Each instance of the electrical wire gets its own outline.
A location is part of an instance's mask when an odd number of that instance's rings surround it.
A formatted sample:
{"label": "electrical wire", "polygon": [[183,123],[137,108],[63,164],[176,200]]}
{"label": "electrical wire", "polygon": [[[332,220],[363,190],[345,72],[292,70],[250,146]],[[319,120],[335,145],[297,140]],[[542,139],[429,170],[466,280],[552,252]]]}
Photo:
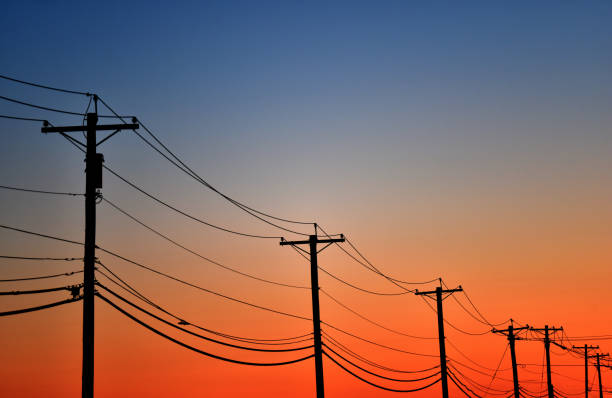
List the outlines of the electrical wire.
{"label": "electrical wire", "polygon": [[[298,221],[274,216],[254,209],[241,203],[234,199],[224,194],[215,188],[200,176],[188,166],[177,156],[145,125],[139,120],[140,126],[176,161],[173,161],[138,133],[134,130],[138,137],[139,137],[161,155],[182,171],[225,199],[249,214],[271,225],[283,230],[301,235],[307,236],[309,235],[300,232],[287,229],[265,220],[253,213],[256,213],[269,218],[289,223],[305,225],[310,225],[315,223]],[[100,99],[101,103],[116,116],[119,115],[102,99]]]}
{"label": "electrical wire", "polygon": [[0,189],[2,189],[18,191],[34,193],[47,194],[55,195],[76,196],[86,196],[83,194],[79,193],[61,192],[53,191],[49,191],[30,189],[1,185],[0,184]]}
{"label": "electrical wire", "polygon": [[265,363],[241,361],[228,358],[209,353],[199,349],[173,338],[170,336],[152,327],[121,308],[98,292],[96,295],[105,302],[127,317],[154,333],[178,345],[195,352],[211,358],[233,363],[238,364],[254,366],[278,366],[291,364],[303,361],[314,357],[314,354],[313,354],[293,360],[280,362],[273,362]]}
{"label": "electrical wire", "polygon": [[333,301],[345,309],[362,319],[378,327],[393,333],[404,336],[417,339],[432,340],[437,340],[437,337],[426,337],[409,334],[392,329],[378,323],[362,315],[341,302],[335,298],[330,294],[326,291],[321,288],[319,290],[325,295]]}
{"label": "electrical wire", "polygon": [[[110,255],[149,271],[180,283],[217,296],[252,307],[286,316],[304,320],[312,321],[311,318],[276,310],[231,297],[202,287],[188,282],[170,275],[154,269],[153,268],[129,259],[111,251],[96,245],[97,249]],[[79,245],[83,246],[83,243],[78,242],[45,234],[37,233],[4,225],[0,225],[0,228],[2,228],[37,236]]]}
{"label": "electrical wire", "polygon": [[428,376],[423,377],[414,379],[404,379],[390,378],[370,371],[352,362],[341,355],[335,351],[330,347],[324,343],[322,343],[322,346],[345,362],[362,371],[369,374],[379,378],[391,381],[400,382],[415,382],[420,381],[427,380],[433,377],[440,375],[441,371],[439,371]]}
{"label": "electrical wire", "polygon": [[160,204],[192,220],[215,229],[239,236],[264,239],[281,239],[282,237],[278,236],[264,235],[260,235],[235,231],[224,227],[218,226],[213,224],[191,215],[177,208],[147,192],[130,181],[120,175],[105,165],[103,165],[104,169],[105,169],[131,187],[146,196]]}
{"label": "electrical wire", "polygon": [[177,242],[166,235],[151,227],[127,212],[111,201],[104,197],[101,199],[115,209],[135,222],[169,242],[178,247],[204,260],[217,266],[240,275],[259,281],[275,285],[293,288],[310,290],[310,287],[306,286],[301,286],[283,283],[270,280],[255,276],[238,270],[211,259]]}
{"label": "electrical wire", "polygon": [[441,367],[439,364],[426,369],[416,370],[402,370],[388,367],[368,359],[358,354],[341,343],[322,330],[322,335],[323,339],[336,347],[350,356],[364,363],[376,368],[390,372],[407,374],[422,373],[430,371]]}
{"label": "electrical wire", "polygon": [[6,229],[31,235],[50,239],[63,242],[82,246],[84,245],[83,243],[67,239],[39,233],[17,228],[4,225],[0,225],[0,228]]}
{"label": "electrical wire", "polygon": [[205,328],[195,323],[186,321],[185,318],[168,311],[168,310],[153,302],[127,283],[101,262],[98,263],[122,283],[119,283],[100,270],[96,271],[114,284],[130,294],[175,319],[181,324],[185,324],[206,332],[212,334],[232,340],[257,345],[290,345],[311,340],[312,332],[305,334],[288,338],[262,339],[239,336],[237,336]]}
{"label": "electrical wire", "polygon": [[384,345],[364,338],[354,334],[346,331],[330,324],[322,320],[321,319],[321,323],[333,329],[342,333],[350,336],[357,339],[379,347],[394,351],[412,355],[437,358],[437,355],[426,354],[413,352],[397,348]]}
{"label": "electrical wire", "polygon": [[[471,398],[475,397],[479,398],[481,397],[477,394],[466,385],[457,379],[450,369],[449,368],[448,375],[451,381],[461,392],[469,398]],[[472,395],[469,395],[464,389],[464,388],[472,393]]]}
{"label": "electrical wire", "polygon": [[75,297],[77,298],[72,298],[44,305],[11,311],[0,312],[0,317],[4,316],[8,316],[37,311],[46,309],[66,304],[81,300],[83,297]]}
{"label": "electrical wire", "polygon": [[0,118],[8,119],[25,121],[29,121],[42,122],[42,123],[47,122],[47,120],[41,119],[31,118],[21,117],[6,115],[0,115]]}
{"label": "electrical wire", "polygon": [[54,278],[64,276],[70,276],[76,274],[82,273],[85,271],[81,270],[76,270],[78,271],[74,271],[63,273],[48,275],[32,277],[17,278],[11,279],[0,279],[0,282],[10,282],[25,281],[38,280]]}
{"label": "electrical wire", "polygon": [[298,319],[312,321],[312,319],[310,318],[281,311],[255,304],[223,294],[214,291],[191,283],[157,270],[151,267],[127,258],[104,248],[97,246],[98,249],[110,255],[149,271],[156,274],[193,288],[212,294],[225,299],[263,310]]}
{"label": "electrical wire", "polygon": [[336,276],[330,272],[318,265],[319,270],[336,280],[350,287],[363,292],[375,295],[384,296],[395,296],[404,295],[412,292],[406,291],[398,292],[396,293],[378,292],[359,287]]}
{"label": "electrical wire", "polygon": [[93,96],[89,92],[85,92],[53,87],[39,84],[21,80],[9,77],[4,75],[0,75],[0,78],[11,81],[31,86],[45,89],[65,93],[82,95],[87,96]]}
{"label": "electrical wire", "polygon": [[[452,328],[460,332],[461,333],[472,336],[481,336],[489,333],[490,331],[488,330],[481,333],[479,333],[469,332],[459,328],[450,322],[445,318],[444,319],[444,323],[448,325]],[[437,310],[422,296],[420,296],[422,299],[433,312],[437,314]]]}
{"label": "electrical wire", "polygon": [[47,261],[81,261],[84,259],[82,258],[74,258],[66,257],[68,258],[56,257],[34,257],[16,256],[0,255],[0,258],[6,259],[25,260]]}
{"label": "electrical wire", "polygon": [[0,96],[0,99],[10,102],[15,103],[26,106],[31,107],[38,109],[59,113],[80,116],[85,116],[85,115],[81,113],[63,110],[60,109],[43,106],[37,105],[30,103],[3,96]]}
{"label": "electrical wire", "polygon": [[152,313],[119,295],[99,282],[96,284],[115,297],[120,300],[141,312],[171,327],[191,335],[213,343],[239,349],[260,352],[272,352],[276,353],[281,352],[288,352],[299,351],[313,348],[313,345],[291,348],[281,348],[271,349],[247,347],[225,342],[204,336],[200,334],[196,333],[172,323]]}
{"label": "electrical wire", "polygon": [[323,349],[322,353],[329,359],[339,367],[346,372],[356,378],[372,386],[383,390],[395,392],[414,392],[423,390],[432,386],[439,382],[441,379],[439,378],[431,383],[425,386],[419,388],[413,389],[404,390],[394,389],[382,386],[371,382],[365,379],[351,371],[338,362],[325,351]]}
{"label": "electrical wire", "polygon": [[59,291],[66,290],[70,291],[74,288],[79,288],[83,285],[68,286],[65,286],[50,288],[30,290],[8,291],[0,291],[0,296],[15,295],[20,295],[39,294]]}
{"label": "electrical wire", "polygon": [[[458,353],[473,364],[483,369],[491,371],[496,371],[496,369],[482,365],[472,360],[455,345],[447,338],[445,338],[446,343],[451,347]],[[497,370],[500,371],[506,371],[511,369],[511,367],[501,369],[500,370],[498,366]],[[491,376],[491,374],[487,374],[487,376]]]}

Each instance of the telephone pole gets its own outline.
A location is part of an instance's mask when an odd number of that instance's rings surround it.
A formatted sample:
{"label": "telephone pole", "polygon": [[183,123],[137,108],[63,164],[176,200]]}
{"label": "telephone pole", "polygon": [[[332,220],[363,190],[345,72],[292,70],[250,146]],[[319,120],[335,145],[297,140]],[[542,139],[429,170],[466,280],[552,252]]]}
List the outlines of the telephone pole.
{"label": "telephone pole", "polygon": [[599,346],[589,346],[586,344],[583,346],[572,346],[573,349],[584,349],[585,365],[585,398],[588,398],[589,385],[588,380],[588,357],[589,359],[588,350],[591,349],[599,349]]}
{"label": "telephone pole", "polygon": [[521,338],[516,336],[513,332],[524,330],[530,328],[527,326],[515,328],[512,323],[508,328],[504,330],[500,330],[493,328],[491,332],[506,335],[509,342],[511,354],[512,368],[513,372],[514,394],[515,398],[520,398],[519,393],[519,384],[518,377],[516,356],[515,349],[515,340],[521,340]]}
{"label": "telephone pole", "polygon": [[[98,125],[97,105],[98,97],[94,94],[94,104],[96,112],[87,113],[87,125],[49,127],[46,122],[41,131],[43,133],[59,133],[74,143],[86,148],[86,156],[85,220],[84,268],[83,315],[82,380],[82,398],[94,398],[94,301],[95,266],[96,206],[96,200],[102,187],[103,155],[96,151],[98,145],[123,129],[133,130],[139,127],[137,123],[129,124]],[[86,145],[76,139],[67,135],[70,132],[86,132]],[[98,143],[96,137],[96,131],[114,131],[111,134]]]}
{"label": "telephone pole", "polygon": [[440,361],[441,369],[441,381],[443,398],[449,398],[448,392],[447,369],[445,344],[444,325],[442,298],[442,293],[449,293],[449,295],[455,292],[463,291],[461,286],[457,287],[459,288],[443,290],[442,287],[437,287],[435,291],[423,291],[423,292],[416,290],[414,295],[423,295],[428,297],[434,294],[436,295],[438,324]]}
{"label": "telephone pole", "polygon": [[[280,246],[290,245],[306,253],[310,256],[311,270],[311,286],[312,304],[315,354],[316,393],[316,398],[324,398],[324,385],[323,372],[322,349],[320,322],[319,293],[317,254],[333,243],[343,242],[346,240],[341,233],[340,238],[318,239],[318,235],[310,235],[308,240],[296,241],[286,241],[281,237]],[[323,249],[317,250],[317,243],[328,243]],[[309,245],[309,250],[308,252],[300,248],[299,245],[305,245]]]}
{"label": "telephone pole", "polygon": [[600,358],[606,357],[610,354],[602,354],[596,353],[595,357],[596,357],[597,362],[596,363],[598,375],[599,393],[600,398],[603,398],[603,394],[601,376],[600,362]]}
{"label": "telephone pole", "polygon": [[549,332],[563,331],[563,327],[557,328],[554,327],[550,328],[546,324],[544,329],[540,328],[530,328],[530,330],[535,331],[544,331],[545,334],[544,341],[546,357],[547,382],[548,392],[548,398],[554,398],[554,388],[551,380],[550,347],[551,340],[550,339]]}

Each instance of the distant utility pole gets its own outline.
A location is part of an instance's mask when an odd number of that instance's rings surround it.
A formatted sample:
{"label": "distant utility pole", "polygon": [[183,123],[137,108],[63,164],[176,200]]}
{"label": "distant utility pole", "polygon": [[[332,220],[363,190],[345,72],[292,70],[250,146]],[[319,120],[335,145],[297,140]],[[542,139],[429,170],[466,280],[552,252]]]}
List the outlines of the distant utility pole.
{"label": "distant utility pole", "polygon": [[544,331],[545,335],[544,341],[546,357],[547,382],[548,390],[548,398],[554,398],[554,390],[553,385],[551,380],[550,347],[550,342],[549,332],[563,331],[563,327],[557,328],[554,327],[550,328],[546,324],[544,329],[540,328],[530,328],[530,330],[535,331]]}
{"label": "distant utility pole", "polygon": [[600,358],[606,357],[610,355],[608,354],[604,354],[596,353],[596,355],[590,357],[596,357],[597,362],[596,363],[598,375],[599,390],[599,394],[600,398],[603,398],[603,393],[601,377],[600,360]]}
{"label": "distant utility pole", "polygon": [[[85,221],[84,268],[83,319],[83,347],[82,370],[82,398],[93,398],[94,394],[93,386],[94,382],[94,289],[95,277],[94,272],[95,266],[96,200],[99,191],[102,187],[102,181],[103,155],[96,152],[96,147],[111,136],[124,129],[133,130],[139,127],[137,123],[131,124],[97,125],[98,118],[97,111],[97,105],[98,97],[94,95],[94,104],[96,112],[87,114],[87,125],[52,127],[46,125],[41,129],[41,133],[59,133],[74,143],[86,148],[86,157]],[[67,135],[70,132],[86,132],[86,145],[76,139]],[[97,144],[96,140],[96,131],[112,131],[115,131]]]}
{"label": "distant utility pole", "polygon": [[[296,249],[301,250],[310,256],[311,270],[311,286],[312,304],[313,320],[314,338],[315,358],[316,388],[317,398],[324,398],[324,385],[323,372],[322,349],[320,322],[319,293],[317,254],[333,243],[346,241],[344,237],[341,233],[340,238],[320,239],[315,235],[309,235],[309,240],[295,241],[287,241],[281,239],[280,246],[289,245],[294,246]],[[317,250],[317,243],[327,243],[327,245],[320,250]],[[308,252],[297,246],[309,244],[309,250]]]}
{"label": "distant utility pole", "polygon": [[428,296],[435,294],[437,303],[438,330],[439,334],[439,347],[441,371],[441,379],[443,398],[448,398],[447,366],[446,359],[444,324],[442,298],[442,293],[451,293],[463,291],[461,285],[458,288],[445,290],[438,286],[435,291],[423,291],[423,292],[416,290],[414,294]]}
{"label": "distant utility pole", "polygon": [[599,346],[589,346],[586,344],[583,346],[575,346],[575,345],[571,348],[576,349],[584,349],[585,365],[585,398],[588,398],[589,385],[588,380],[588,360],[589,356],[588,354],[588,350],[593,349],[599,349]]}
{"label": "distant utility pole", "polygon": [[495,333],[507,335],[510,347],[513,375],[514,390],[514,394],[515,398],[520,398],[519,391],[519,384],[518,377],[516,356],[515,347],[515,340],[522,340],[518,337],[513,332],[524,330],[529,328],[529,325],[522,327],[514,328],[512,324],[505,330],[500,330],[493,328],[491,332]]}

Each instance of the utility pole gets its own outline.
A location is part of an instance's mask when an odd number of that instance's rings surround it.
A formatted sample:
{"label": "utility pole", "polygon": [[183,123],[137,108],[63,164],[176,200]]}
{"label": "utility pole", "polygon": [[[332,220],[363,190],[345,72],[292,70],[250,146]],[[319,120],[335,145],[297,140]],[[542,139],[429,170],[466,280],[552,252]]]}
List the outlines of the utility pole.
{"label": "utility pole", "polygon": [[448,392],[447,369],[445,344],[444,325],[442,298],[442,293],[451,293],[463,291],[461,286],[457,287],[459,288],[443,290],[442,287],[437,287],[435,291],[423,291],[423,292],[416,290],[414,295],[423,295],[428,297],[433,294],[436,294],[438,323],[439,341],[440,362],[441,368],[441,379],[443,398],[449,398]]}
{"label": "utility pole", "polygon": [[573,349],[584,349],[585,365],[585,398],[588,398],[589,385],[588,380],[588,357],[589,359],[588,350],[591,349],[599,349],[599,346],[589,346],[586,344],[583,346],[572,346]]}
{"label": "utility pole", "polygon": [[506,335],[509,342],[511,354],[511,358],[513,374],[514,392],[515,398],[520,398],[519,393],[519,384],[518,377],[516,356],[515,347],[515,340],[521,340],[521,338],[516,336],[513,332],[524,330],[529,328],[529,325],[522,327],[514,328],[512,323],[508,328],[504,330],[500,330],[493,328],[491,332]]}
{"label": "utility pole", "polygon": [[595,357],[596,359],[596,365],[598,374],[599,394],[600,398],[603,398],[603,393],[601,377],[600,360],[600,358],[603,358],[609,356],[609,354],[604,354],[596,353],[596,355],[592,355],[590,356],[591,358]]}
{"label": "utility pole", "polygon": [[[98,97],[94,94],[94,103],[96,112],[87,113],[87,125],[49,127],[46,122],[40,132],[44,133],[59,133],[74,143],[86,148],[86,162],[85,217],[84,271],[83,312],[82,383],[82,398],[94,398],[94,303],[95,266],[96,206],[96,200],[102,185],[103,155],[96,151],[98,145],[123,129],[133,130],[139,127],[137,123],[129,124],[98,125],[97,105]],[[86,145],[76,139],[67,135],[70,132],[86,132]],[[98,143],[96,137],[96,131],[115,131]]]}
{"label": "utility pole", "polygon": [[563,331],[563,327],[557,328],[554,327],[550,328],[546,324],[544,329],[540,328],[530,328],[530,330],[535,331],[544,331],[545,335],[544,341],[546,357],[547,382],[548,390],[548,398],[554,398],[554,388],[551,380],[550,347],[551,340],[550,339],[549,332]]}
{"label": "utility pole", "polygon": [[[318,235],[310,235],[308,240],[296,241],[286,241],[281,237],[280,246],[290,245],[304,252],[310,256],[311,270],[311,286],[312,304],[315,354],[316,393],[316,398],[324,398],[324,385],[323,372],[322,349],[320,322],[319,293],[317,254],[333,243],[345,242],[345,238],[341,233],[340,238],[318,239]],[[328,243],[323,249],[317,250],[317,243]],[[304,245],[309,244],[309,250],[308,252],[300,248],[299,245]]]}

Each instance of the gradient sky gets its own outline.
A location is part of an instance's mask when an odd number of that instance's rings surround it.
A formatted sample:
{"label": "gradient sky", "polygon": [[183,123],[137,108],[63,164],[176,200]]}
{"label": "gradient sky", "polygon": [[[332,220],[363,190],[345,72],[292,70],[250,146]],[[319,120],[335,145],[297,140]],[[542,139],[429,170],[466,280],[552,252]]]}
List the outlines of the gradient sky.
{"label": "gradient sky", "polygon": [[[442,277],[449,286],[462,285],[479,310],[494,324],[511,318],[535,326],[562,325],[569,337],[612,334],[608,305],[611,299],[612,175],[612,4],[608,2],[360,2],[135,2],[6,1],[0,19],[1,74],[59,87],[96,92],[120,114],[136,115],[196,171],[223,192],[255,208],[278,216],[320,223],[330,233],[345,233],[376,266],[402,280],[421,281]],[[214,361],[162,340],[97,300],[96,305],[96,397],[241,396],[314,396],[314,361],[280,368],[258,369]],[[61,308],[0,319],[0,396],[78,397],[80,393],[81,305],[73,304]],[[98,244],[210,289],[287,312],[311,316],[309,291],[267,285],[229,273],[174,247],[103,203],[98,206]],[[137,217],[200,253],[254,275],[293,284],[309,285],[307,262],[277,241],[240,238],[203,227],[152,202],[106,172],[103,195]],[[278,235],[278,231],[254,219],[180,173],[133,134],[124,131],[101,146],[107,165],[157,196],[208,221],[245,232]],[[313,330],[310,323],[246,307],[176,284],[99,253],[100,260],[140,290],[186,318],[227,333],[264,338],[292,336]],[[84,191],[83,155],[57,135],[41,135],[39,123],[0,119],[0,185],[75,192]],[[83,198],[42,196],[1,190],[1,224],[83,240]],[[362,320],[321,295],[321,319],[386,345],[435,356],[431,358],[394,353],[330,331],[334,337],[370,359],[401,369],[420,369],[437,364],[437,340],[417,340],[392,334]],[[320,288],[384,326],[420,336],[437,336],[435,314],[414,295],[382,297],[361,293],[321,274]],[[448,356],[489,374],[497,368],[506,344],[503,336],[471,336],[447,327]],[[81,248],[1,230],[0,255],[81,257]],[[399,290],[331,247],[321,254],[320,265],[357,286],[393,293]],[[82,113],[87,107],[86,98],[41,90],[1,80],[0,95]],[[383,397],[397,395],[376,390],[345,374],[325,360],[327,396]],[[583,388],[581,360],[553,348],[553,363],[576,366],[554,367],[554,384],[564,392],[579,393]],[[79,263],[56,264],[0,260],[1,279],[77,270]],[[534,364],[519,369],[521,378],[538,381],[524,386],[539,392],[543,347],[537,342],[518,343],[519,363]],[[81,119],[32,109],[1,101],[0,114],[48,119],[57,125],[81,123]],[[451,299],[444,302],[447,320],[466,332],[483,333],[491,327],[475,321]],[[202,349],[236,358],[267,361],[292,355],[250,355],[180,337]],[[2,312],[65,297],[64,293],[42,297],[1,298]],[[492,388],[510,390],[509,356],[506,352]],[[1,291],[53,286],[65,281],[3,284]],[[492,377],[459,367],[469,377],[488,387]],[[411,396],[440,397],[440,385]],[[604,370],[604,387],[612,390],[612,373]],[[591,340],[607,353],[611,346],[606,340]]]}

